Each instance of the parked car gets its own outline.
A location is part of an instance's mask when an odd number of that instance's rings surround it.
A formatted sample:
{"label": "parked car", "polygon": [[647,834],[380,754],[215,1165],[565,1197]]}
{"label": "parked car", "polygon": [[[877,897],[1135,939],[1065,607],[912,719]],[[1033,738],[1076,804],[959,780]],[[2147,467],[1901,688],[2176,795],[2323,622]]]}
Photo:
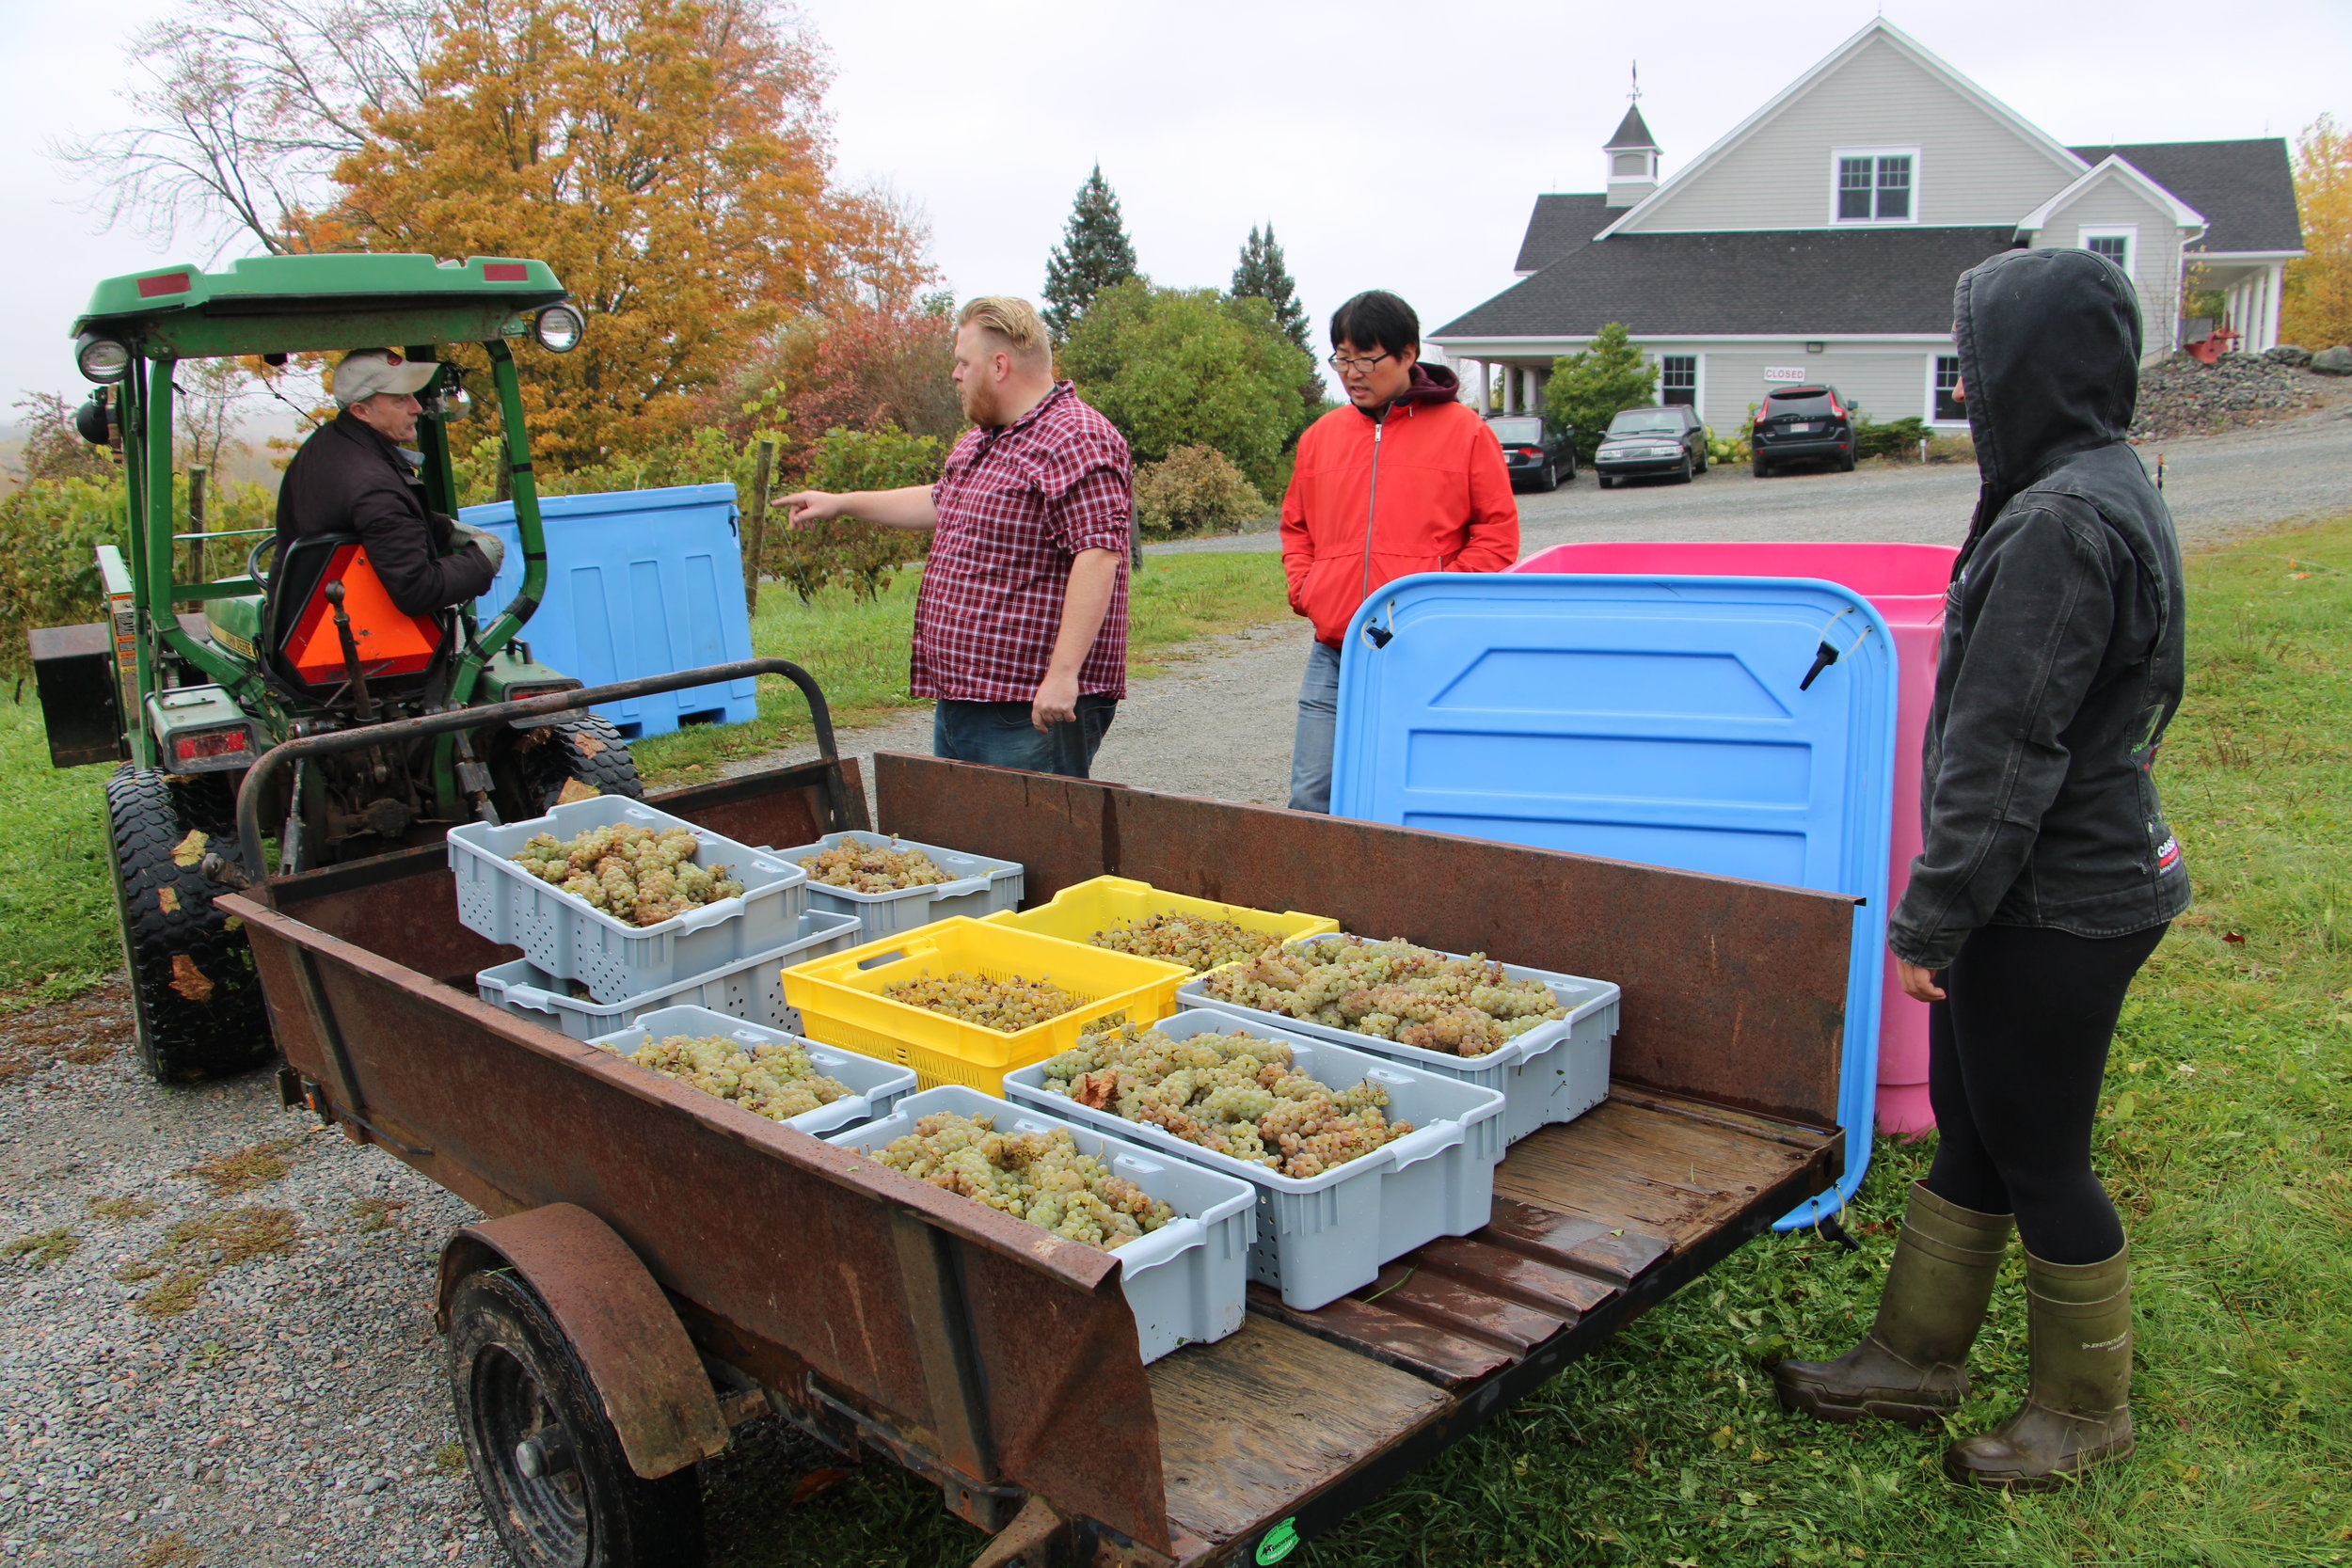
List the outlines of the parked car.
{"label": "parked car", "polygon": [[1834,387],[1823,384],[1781,388],[1771,391],[1757,413],[1751,436],[1752,473],[1761,478],[1783,464],[1800,461],[1827,461],[1842,471],[1851,471],[1855,462],[1855,442],[1851,407]]}
{"label": "parked car", "polygon": [[1708,456],[1706,431],[1695,409],[1686,404],[1626,409],[1615,415],[1600,440],[1593,464],[1600,488],[1607,489],[1626,478],[1665,476],[1685,483],[1707,469]]}
{"label": "parked car", "polygon": [[1577,477],[1574,428],[1555,425],[1546,416],[1529,414],[1491,414],[1486,421],[1502,448],[1515,487],[1523,480],[1531,481],[1537,490],[1549,492]]}

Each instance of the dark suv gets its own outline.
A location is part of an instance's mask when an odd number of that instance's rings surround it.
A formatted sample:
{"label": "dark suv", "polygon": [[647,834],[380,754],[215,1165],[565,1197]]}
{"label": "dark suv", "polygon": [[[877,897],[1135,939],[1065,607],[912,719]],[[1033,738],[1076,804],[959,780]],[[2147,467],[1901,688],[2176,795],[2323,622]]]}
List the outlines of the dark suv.
{"label": "dark suv", "polygon": [[1845,472],[1854,468],[1854,437],[1851,409],[1833,386],[1809,385],[1772,390],[1758,410],[1750,438],[1753,474],[1760,478],[1786,462],[1827,461]]}
{"label": "dark suv", "polygon": [[1600,488],[1610,488],[1622,479],[1646,476],[1670,477],[1685,483],[1708,468],[1707,433],[1694,407],[1678,404],[1625,409],[1613,416],[1597,450],[1593,464]]}
{"label": "dark suv", "polygon": [[1488,416],[1487,423],[1502,449],[1515,488],[1520,480],[1530,480],[1538,490],[1549,492],[1564,481],[1573,481],[1577,471],[1573,429],[1556,426],[1544,416],[1528,414],[1501,414]]}

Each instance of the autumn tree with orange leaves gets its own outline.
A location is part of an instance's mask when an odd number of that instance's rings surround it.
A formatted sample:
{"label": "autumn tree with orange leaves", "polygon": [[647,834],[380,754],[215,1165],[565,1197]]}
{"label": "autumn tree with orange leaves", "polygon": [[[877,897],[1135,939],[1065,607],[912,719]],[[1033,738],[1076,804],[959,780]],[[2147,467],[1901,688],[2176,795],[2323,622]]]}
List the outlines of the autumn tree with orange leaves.
{"label": "autumn tree with orange leaves", "polygon": [[2330,116],[2322,115],[2298,139],[2295,166],[2295,182],[2307,256],[2288,263],[2281,305],[2280,340],[2315,350],[2352,341],[2352,132],[2338,127]]}

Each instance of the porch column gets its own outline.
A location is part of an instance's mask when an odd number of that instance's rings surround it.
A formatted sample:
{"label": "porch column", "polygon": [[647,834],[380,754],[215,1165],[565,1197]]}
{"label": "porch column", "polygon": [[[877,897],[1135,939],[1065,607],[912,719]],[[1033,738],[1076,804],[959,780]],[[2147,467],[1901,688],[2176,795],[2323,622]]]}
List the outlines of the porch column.
{"label": "porch column", "polygon": [[2282,305],[2284,262],[2274,262],[2268,271],[2269,299],[2263,347],[2266,349],[2277,346],[2280,340],[2280,326]]}
{"label": "porch column", "polygon": [[1491,413],[1490,384],[1490,370],[1487,360],[1472,360],[1466,362],[1475,369],[1475,406],[1482,418]]}
{"label": "porch column", "polygon": [[1540,400],[1537,393],[1537,371],[1532,367],[1521,367],[1518,372],[1519,379],[1522,411],[1533,412],[1540,406]]}

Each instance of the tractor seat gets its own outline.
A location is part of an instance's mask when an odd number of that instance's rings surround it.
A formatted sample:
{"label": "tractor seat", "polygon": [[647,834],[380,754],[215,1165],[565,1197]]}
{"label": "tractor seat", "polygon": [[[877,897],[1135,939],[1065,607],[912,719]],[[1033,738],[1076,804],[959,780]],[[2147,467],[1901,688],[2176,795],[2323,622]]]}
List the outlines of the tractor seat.
{"label": "tractor seat", "polygon": [[276,562],[266,579],[261,639],[274,673],[307,694],[327,697],[347,683],[348,673],[332,604],[324,591],[328,583],[340,581],[360,664],[373,696],[395,695],[421,687],[453,645],[449,614],[410,614],[397,609],[378,578],[358,533],[331,532],[279,540]]}

